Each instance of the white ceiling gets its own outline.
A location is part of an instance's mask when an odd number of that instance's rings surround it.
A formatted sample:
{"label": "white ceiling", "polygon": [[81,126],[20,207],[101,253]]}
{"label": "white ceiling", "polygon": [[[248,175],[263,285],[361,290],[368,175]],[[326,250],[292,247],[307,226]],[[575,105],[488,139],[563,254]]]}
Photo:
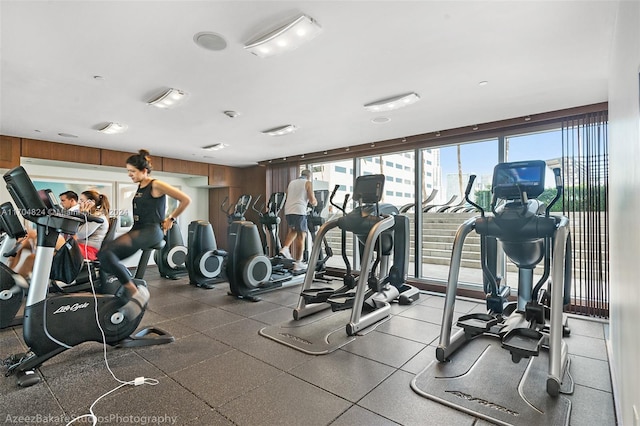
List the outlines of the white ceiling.
{"label": "white ceiling", "polygon": [[[146,147],[154,155],[235,166],[251,165],[259,161],[442,130],[606,101],[609,58],[617,1],[127,1],[1,1],[0,134],[133,152]],[[242,49],[245,43],[302,12],[318,20],[324,31],[309,43],[285,55],[261,59]],[[362,104],[409,92],[417,92],[422,101],[399,110],[380,114],[367,112]],[[169,86],[188,92],[187,101],[173,110],[161,110],[148,106],[145,101]],[[194,34],[204,31],[216,32],[227,40],[227,49],[217,52],[202,49],[193,42]],[[127,133],[105,136],[95,129],[111,120],[129,125]],[[300,129],[289,136],[269,137],[260,131],[291,123]],[[215,152],[203,151],[200,147],[220,142],[230,144],[227,149]],[[377,125],[370,120],[383,115],[391,121]],[[226,109],[241,113],[235,119],[223,115]],[[58,133],[74,134],[78,138],[60,137]]]}

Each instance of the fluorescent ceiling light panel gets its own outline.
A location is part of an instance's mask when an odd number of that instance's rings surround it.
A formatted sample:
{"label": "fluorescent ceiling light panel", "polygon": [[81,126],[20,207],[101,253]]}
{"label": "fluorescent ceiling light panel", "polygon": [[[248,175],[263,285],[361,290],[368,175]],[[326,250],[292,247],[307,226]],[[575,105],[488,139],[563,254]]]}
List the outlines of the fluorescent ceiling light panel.
{"label": "fluorescent ceiling light panel", "polygon": [[417,102],[421,99],[417,94],[412,92],[412,93],[405,94],[381,100],[364,105],[365,109],[371,112],[375,112],[388,111],[398,109]]}
{"label": "fluorescent ceiling light panel", "polygon": [[263,58],[278,55],[288,51],[294,50],[306,42],[316,37],[322,30],[318,23],[312,18],[303,14],[292,21],[277,29],[246,44],[244,48],[256,56]]}
{"label": "fluorescent ceiling light panel", "polygon": [[272,136],[280,136],[292,133],[296,131],[297,127],[293,125],[285,125],[287,126],[282,126],[263,131],[262,133],[265,134]]}
{"label": "fluorescent ceiling light panel", "polygon": [[122,133],[127,130],[128,126],[123,124],[114,122],[110,122],[103,127],[99,129],[99,131],[105,134],[115,134]]}
{"label": "fluorescent ceiling light panel", "polygon": [[165,109],[174,107],[175,106],[186,97],[186,94],[182,91],[178,89],[170,88],[158,96],[148,101],[148,104],[156,107]]}

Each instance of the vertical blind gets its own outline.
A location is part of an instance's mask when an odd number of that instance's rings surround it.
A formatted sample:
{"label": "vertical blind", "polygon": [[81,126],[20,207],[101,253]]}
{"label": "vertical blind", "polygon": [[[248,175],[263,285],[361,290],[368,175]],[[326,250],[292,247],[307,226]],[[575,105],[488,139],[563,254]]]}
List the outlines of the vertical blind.
{"label": "vertical blind", "polygon": [[568,308],[569,312],[597,317],[608,318],[609,314],[610,277],[609,269],[608,183],[609,169],[608,154],[607,111],[583,115],[565,120],[562,125],[562,138],[563,148],[562,167],[565,190],[563,198],[563,212],[570,219],[573,267],[572,292],[572,302]]}

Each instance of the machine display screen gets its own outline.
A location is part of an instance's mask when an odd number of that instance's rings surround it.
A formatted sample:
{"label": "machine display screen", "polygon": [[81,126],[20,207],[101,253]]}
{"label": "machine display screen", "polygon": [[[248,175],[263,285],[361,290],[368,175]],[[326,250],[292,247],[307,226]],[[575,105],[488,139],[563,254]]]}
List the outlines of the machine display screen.
{"label": "machine display screen", "polygon": [[545,161],[532,161],[509,163],[502,163],[497,165],[494,170],[493,182],[492,186],[494,192],[498,197],[508,199],[519,198],[522,192],[526,192],[529,197],[538,197],[544,190],[544,184],[546,165]]}

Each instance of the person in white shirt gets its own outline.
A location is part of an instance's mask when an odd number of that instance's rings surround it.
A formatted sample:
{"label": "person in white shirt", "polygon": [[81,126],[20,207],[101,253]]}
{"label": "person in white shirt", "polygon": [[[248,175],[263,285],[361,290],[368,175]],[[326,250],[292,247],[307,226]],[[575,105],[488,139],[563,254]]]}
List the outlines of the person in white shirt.
{"label": "person in white shirt", "polygon": [[302,262],[302,258],[307,230],[307,207],[309,203],[313,206],[317,205],[317,201],[314,195],[310,170],[302,170],[300,177],[290,182],[288,186],[285,207],[285,216],[288,227],[288,231],[282,248],[280,253],[284,258],[292,259],[290,248],[292,244],[296,257],[294,265],[294,270],[301,270],[305,268]]}
{"label": "person in white shirt", "polygon": [[79,211],[80,207],[78,200],[79,200],[78,194],[75,192],[70,190],[59,194],[60,204],[65,210],[74,211]]}

